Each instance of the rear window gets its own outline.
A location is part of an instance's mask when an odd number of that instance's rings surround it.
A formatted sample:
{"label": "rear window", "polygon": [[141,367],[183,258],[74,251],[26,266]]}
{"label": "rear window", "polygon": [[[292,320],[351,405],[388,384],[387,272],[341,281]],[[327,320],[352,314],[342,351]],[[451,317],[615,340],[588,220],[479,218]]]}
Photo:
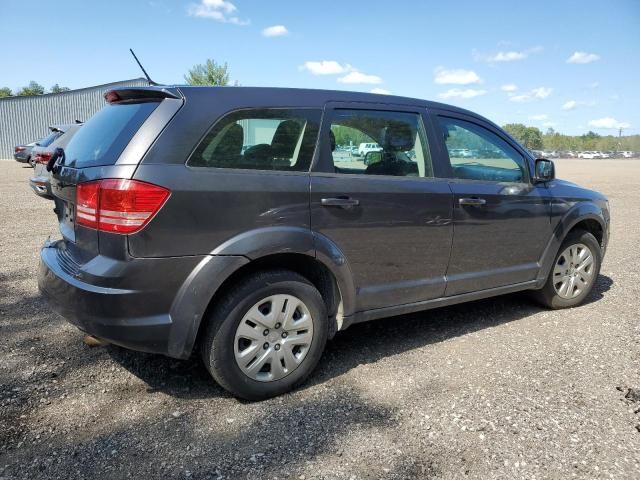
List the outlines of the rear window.
{"label": "rear window", "polygon": [[52,131],[51,133],[42,139],[37,142],[38,146],[45,147],[47,147],[63,133],[59,131]]}
{"label": "rear window", "polygon": [[73,137],[65,149],[65,164],[70,167],[83,168],[96,166],[113,165],[133,136],[148,117],[159,104],[158,100],[145,102],[110,104],[105,106],[89,120],[84,125]]}

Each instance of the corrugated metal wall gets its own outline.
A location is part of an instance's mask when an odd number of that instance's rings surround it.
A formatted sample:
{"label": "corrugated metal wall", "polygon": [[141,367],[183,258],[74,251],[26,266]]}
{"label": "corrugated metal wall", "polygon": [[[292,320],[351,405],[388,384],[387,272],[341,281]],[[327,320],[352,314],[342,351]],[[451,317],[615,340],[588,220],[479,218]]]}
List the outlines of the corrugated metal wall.
{"label": "corrugated metal wall", "polygon": [[12,158],[15,145],[33,142],[41,138],[47,134],[49,125],[72,123],[77,119],[85,121],[98,111],[105,103],[103,96],[105,91],[113,88],[127,86],[148,86],[148,81],[143,78],[135,79],[112,83],[54,94],[24,97],[9,97],[0,99],[0,158]]}

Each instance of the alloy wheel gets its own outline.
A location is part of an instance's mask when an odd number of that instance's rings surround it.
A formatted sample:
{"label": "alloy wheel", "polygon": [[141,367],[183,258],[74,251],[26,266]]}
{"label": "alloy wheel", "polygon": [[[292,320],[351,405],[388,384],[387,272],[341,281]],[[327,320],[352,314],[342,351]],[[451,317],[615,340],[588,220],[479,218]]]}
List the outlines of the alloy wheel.
{"label": "alloy wheel", "polygon": [[594,260],[594,256],[589,247],[581,243],[577,243],[567,247],[558,258],[555,265],[553,273],[553,282],[554,288],[557,294],[564,299],[571,299],[577,297],[590,286],[593,280],[595,268]]}

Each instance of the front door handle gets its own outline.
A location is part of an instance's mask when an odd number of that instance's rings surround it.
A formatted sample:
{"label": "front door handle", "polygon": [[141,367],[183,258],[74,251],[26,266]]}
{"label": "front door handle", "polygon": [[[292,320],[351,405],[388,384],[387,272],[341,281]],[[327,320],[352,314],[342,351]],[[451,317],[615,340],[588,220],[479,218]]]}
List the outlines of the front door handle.
{"label": "front door handle", "polygon": [[482,206],[486,204],[486,200],[481,198],[474,197],[468,198],[466,198],[462,197],[464,198],[459,198],[458,203],[462,206]]}
{"label": "front door handle", "polygon": [[338,197],[334,198],[321,198],[321,205],[326,207],[330,207],[351,208],[357,206],[359,206],[360,202],[359,200],[348,197]]}

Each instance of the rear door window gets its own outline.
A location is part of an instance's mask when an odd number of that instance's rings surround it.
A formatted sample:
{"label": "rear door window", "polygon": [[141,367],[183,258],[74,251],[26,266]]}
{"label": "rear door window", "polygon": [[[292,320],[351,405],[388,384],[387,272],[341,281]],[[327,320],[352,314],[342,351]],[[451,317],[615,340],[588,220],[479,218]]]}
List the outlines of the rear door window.
{"label": "rear door window", "polygon": [[76,168],[110,165],[114,164],[133,136],[149,116],[159,105],[159,101],[148,101],[146,102],[131,102],[108,104],[86,122],[82,128],[75,134],[65,149],[65,165]]}

